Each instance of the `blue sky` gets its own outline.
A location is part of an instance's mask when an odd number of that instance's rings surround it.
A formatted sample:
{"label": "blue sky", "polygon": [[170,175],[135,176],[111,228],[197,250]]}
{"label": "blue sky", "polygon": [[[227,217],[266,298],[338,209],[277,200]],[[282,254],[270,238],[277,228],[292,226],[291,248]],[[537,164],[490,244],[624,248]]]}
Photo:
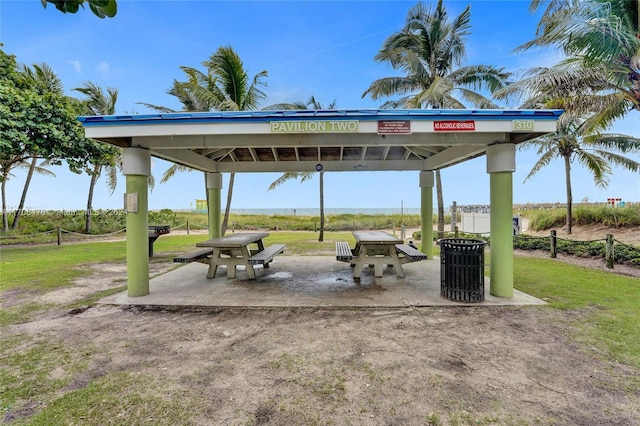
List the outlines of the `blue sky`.
{"label": "blue sky", "polygon": [[[23,64],[46,63],[59,75],[69,96],[83,97],[72,90],[87,81],[119,90],[117,114],[152,113],[141,102],[179,109],[181,105],[165,92],[175,79],[184,79],[180,65],[202,68],[201,64],[220,46],[230,45],[238,52],[250,74],[268,71],[265,105],[307,99],[312,95],[326,106],[335,100],[337,108],[378,108],[381,103],[360,97],[373,80],[396,73],[385,64],[376,63],[373,59],[387,37],[401,28],[413,1],[146,1],[119,0],[117,17],[101,20],[86,10],[65,16],[50,5],[44,10],[39,0],[1,0],[0,5],[0,40],[6,53],[12,54]],[[490,64],[517,73],[534,66],[551,65],[560,58],[552,49],[513,55],[513,48],[533,38],[539,15],[529,14],[529,1],[447,0],[443,3],[453,18],[471,4],[471,33],[467,39],[467,65]],[[421,205],[417,172],[325,173],[325,206],[329,208],[407,208]],[[318,178],[305,183],[291,181],[271,192],[266,189],[280,174],[237,174],[232,208],[310,208],[318,206]],[[25,206],[35,209],[75,210],[85,208],[90,176],[70,174],[65,167],[53,167],[56,177],[34,176]],[[514,185],[514,203],[565,201],[563,164],[556,161],[523,184],[537,157],[533,151],[518,151]],[[445,204],[489,204],[489,179],[484,157],[442,170]],[[604,201],[611,196],[640,202],[640,175],[615,168],[608,189],[596,189],[589,174],[576,164],[572,175],[574,200]],[[204,196],[202,173],[180,173],[163,185],[158,183],[149,198],[149,208],[190,209]],[[124,176],[111,196],[102,177],[96,188],[94,208],[122,208]],[[7,202],[10,207],[18,206],[25,175],[18,170],[7,184]],[[640,138],[640,115],[636,110],[611,129]],[[158,182],[170,163],[155,159],[151,168]]]}

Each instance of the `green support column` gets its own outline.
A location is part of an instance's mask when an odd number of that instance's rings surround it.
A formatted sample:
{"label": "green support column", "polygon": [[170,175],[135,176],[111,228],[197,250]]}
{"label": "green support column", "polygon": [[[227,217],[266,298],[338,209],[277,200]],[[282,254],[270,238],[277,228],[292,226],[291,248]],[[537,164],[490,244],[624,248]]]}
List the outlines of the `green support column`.
{"label": "green support column", "polygon": [[490,226],[490,295],[507,298],[513,297],[513,233],[512,216],[513,208],[512,197],[512,172],[495,172],[490,174],[490,201],[491,205]]}
{"label": "green support column", "polygon": [[222,177],[221,173],[207,173],[208,208],[209,236],[210,240],[221,236],[221,199]]}
{"label": "green support column", "polygon": [[433,194],[434,176],[432,171],[422,171],[420,174],[421,200],[421,245],[420,250],[427,255],[427,259],[432,259],[433,255]]}
{"label": "green support column", "polygon": [[127,197],[137,197],[137,213],[133,212],[127,212],[126,221],[126,231],[127,237],[126,244],[127,262],[128,296],[133,297],[144,296],[149,294],[149,266],[148,259],[149,255],[148,236],[148,207],[147,184],[147,176],[133,175],[128,175],[126,178],[126,187]]}
{"label": "green support column", "polygon": [[512,222],[513,208],[513,171],[515,171],[515,144],[498,144],[487,148],[487,171],[490,175],[490,206],[491,210],[490,223],[490,294],[497,297],[508,298],[513,297],[513,226]]}
{"label": "green support column", "polygon": [[126,177],[126,194],[125,198],[126,222],[126,238],[127,277],[128,297],[134,297],[149,295],[149,257],[148,234],[148,176],[150,172],[150,156],[148,150],[136,148],[125,148],[123,154],[123,171]]}

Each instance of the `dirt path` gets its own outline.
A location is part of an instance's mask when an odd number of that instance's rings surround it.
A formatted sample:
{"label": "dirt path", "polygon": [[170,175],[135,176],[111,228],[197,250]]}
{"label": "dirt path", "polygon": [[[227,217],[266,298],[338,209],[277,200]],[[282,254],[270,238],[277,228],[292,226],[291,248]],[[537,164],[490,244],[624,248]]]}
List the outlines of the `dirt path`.
{"label": "dirt path", "polygon": [[[618,364],[600,361],[597,349],[578,344],[568,338],[584,313],[553,310],[547,307],[503,308],[421,308],[381,310],[342,310],[298,309],[288,310],[150,311],[100,306],[85,310],[54,309],[26,323],[10,327],[4,338],[20,334],[27,345],[42,341],[60,342],[73,353],[82,355],[89,368],[76,375],[63,394],[127,372],[150,384],[144,392],[150,397],[177,401],[190,407],[182,424],[207,425],[326,425],[453,425],[489,424],[512,425],[640,425],[640,390],[637,386],[638,371]],[[126,275],[124,265],[90,265],[95,275],[78,281],[76,286],[37,297],[34,301],[62,304],[100,290],[121,285]],[[14,406],[4,412],[5,421],[21,419],[43,408],[36,401],[27,411]],[[174,265],[155,262],[153,272],[160,272]],[[49,374],[65,375],[64,369]]]}
{"label": "dirt path", "polygon": [[166,312],[126,310],[110,307],[98,307],[74,316],[64,315],[28,323],[14,328],[12,332],[61,341],[74,351],[85,352],[89,341],[92,348],[89,371],[77,378],[78,386],[114,373],[129,372],[154,379],[153,397],[181,396],[199,407],[188,424],[252,424],[297,425],[305,424],[404,425],[445,424],[635,425],[640,417],[640,390],[625,392],[626,379],[639,372],[596,360],[598,354],[567,340],[567,322],[576,319],[576,313],[562,313],[542,308],[511,309],[471,308],[382,310],[378,311],[272,310],[226,310],[218,312]]}

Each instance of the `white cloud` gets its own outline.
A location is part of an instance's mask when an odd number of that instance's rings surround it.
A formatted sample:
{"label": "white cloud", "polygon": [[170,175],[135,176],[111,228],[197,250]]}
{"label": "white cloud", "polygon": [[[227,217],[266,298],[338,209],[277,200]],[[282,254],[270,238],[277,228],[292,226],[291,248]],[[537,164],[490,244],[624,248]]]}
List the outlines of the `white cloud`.
{"label": "white cloud", "polygon": [[69,62],[75,70],[77,74],[82,74],[82,66],[80,61],[78,60],[70,60]]}
{"label": "white cloud", "polygon": [[109,75],[110,71],[110,65],[106,62],[103,61],[96,66],[95,70],[103,75],[103,77],[107,77]]}

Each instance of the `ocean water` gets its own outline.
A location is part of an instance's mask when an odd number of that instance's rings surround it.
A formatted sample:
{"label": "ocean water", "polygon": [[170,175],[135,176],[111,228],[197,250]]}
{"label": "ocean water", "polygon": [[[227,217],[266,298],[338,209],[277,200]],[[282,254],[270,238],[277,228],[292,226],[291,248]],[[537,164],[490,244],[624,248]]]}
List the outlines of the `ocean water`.
{"label": "ocean water", "polygon": [[[420,215],[420,208],[324,208],[325,215],[356,214],[379,215]],[[263,215],[272,216],[276,215],[289,216],[319,216],[320,213],[319,208],[299,208],[295,209],[287,208],[251,209],[235,209],[231,208],[231,213],[241,215]]]}

